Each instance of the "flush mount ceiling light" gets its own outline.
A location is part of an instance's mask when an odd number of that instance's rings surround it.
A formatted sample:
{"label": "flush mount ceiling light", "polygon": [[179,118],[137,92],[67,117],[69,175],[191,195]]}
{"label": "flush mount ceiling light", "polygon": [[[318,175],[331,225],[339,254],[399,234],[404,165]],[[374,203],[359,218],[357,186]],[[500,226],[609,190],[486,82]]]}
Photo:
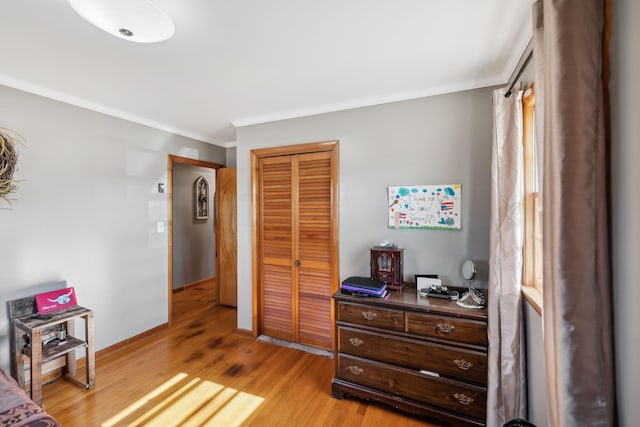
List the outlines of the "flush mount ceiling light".
{"label": "flush mount ceiling light", "polygon": [[145,43],[159,42],[170,38],[174,33],[174,24],[170,16],[151,0],[67,0],[70,6],[82,17],[99,28],[117,37],[130,41]]}

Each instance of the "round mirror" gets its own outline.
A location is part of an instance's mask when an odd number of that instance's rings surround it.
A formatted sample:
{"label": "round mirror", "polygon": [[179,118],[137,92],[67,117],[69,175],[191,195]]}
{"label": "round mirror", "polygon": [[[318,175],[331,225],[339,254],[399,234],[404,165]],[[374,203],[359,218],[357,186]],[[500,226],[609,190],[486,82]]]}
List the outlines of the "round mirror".
{"label": "round mirror", "polygon": [[471,280],[475,279],[475,276],[477,271],[476,266],[473,260],[466,260],[463,264],[462,269],[462,273],[463,277],[467,280]]}

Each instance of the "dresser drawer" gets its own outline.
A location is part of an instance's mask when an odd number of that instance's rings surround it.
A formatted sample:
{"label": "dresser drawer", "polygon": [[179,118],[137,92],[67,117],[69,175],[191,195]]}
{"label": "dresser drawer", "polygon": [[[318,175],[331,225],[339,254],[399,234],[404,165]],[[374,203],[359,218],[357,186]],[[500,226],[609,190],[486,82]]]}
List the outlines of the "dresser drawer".
{"label": "dresser drawer", "polygon": [[445,376],[457,378],[482,384],[487,384],[487,357],[485,353],[399,337],[340,326],[338,330],[338,352],[397,365],[416,370],[428,370]]}
{"label": "dresser drawer", "polygon": [[408,313],[407,318],[407,332],[420,335],[444,339],[483,346],[487,346],[488,341],[487,334],[486,323],[480,321],[428,314]]}
{"label": "dresser drawer", "polygon": [[452,380],[436,377],[381,363],[350,356],[339,354],[338,359],[336,376],[340,379],[402,397],[426,403],[484,421],[486,409],[486,389],[481,387]]}
{"label": "dresser drawer", "polygon": [[382,328],[397,331],[404,331],[404,311],[349,303],[338,302],[337,320],[352,323]]}

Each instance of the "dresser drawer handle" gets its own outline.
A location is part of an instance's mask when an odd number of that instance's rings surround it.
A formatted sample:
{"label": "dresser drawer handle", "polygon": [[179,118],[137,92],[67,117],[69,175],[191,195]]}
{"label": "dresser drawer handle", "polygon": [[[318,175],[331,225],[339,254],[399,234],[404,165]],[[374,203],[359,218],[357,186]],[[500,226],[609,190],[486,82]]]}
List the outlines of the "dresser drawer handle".
{"label": "dresser drawer handle", "polygon": [[452,332],[455,328],[456,327],[452,324],[447,322],[441,322],[436,325],[436,326],[439,331],[445,334],[448,334]]}
{"label": "dresser drawer handle", "polygon": [[375,312],[367,311],[366,312],[362,312],[364,319],[369,320],[374,320],[379,315]]}
{"label": "dresser drawer handle", "polygon": [[457,359],[453,361],[456,364],[459,369],[464,370],[468,370],[474,366],[473,363],[470,362],[464,359]]}
{"label": "dresser drawer handle", "polygon": [[349,341],[353,346],[358,347],[364,343],[364,341],[356,337],[353,337],[349,338]]}
{"label": "dresser drawer handle", "polygon": [[354,375],[358,375],[362,374],[364,370],[361,368],[355,365],[350,365],[349,367],[348,365],[348,370]]}
{"label": "dresser drawer handle", "polygon": [[456,400],[461,404],[467,406],[471,404],[474,400],[472,397],[467,395],[463,393],[457,393],[453,395]]}

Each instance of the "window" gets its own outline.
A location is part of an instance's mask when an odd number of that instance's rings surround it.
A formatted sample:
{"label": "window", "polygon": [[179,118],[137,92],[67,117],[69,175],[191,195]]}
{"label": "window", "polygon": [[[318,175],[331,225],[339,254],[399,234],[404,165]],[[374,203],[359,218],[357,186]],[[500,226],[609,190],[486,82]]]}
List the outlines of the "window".
{"label": "window", "polygon": [[538,159],[535,134],[535,97],[533,84],[525,93],[523,97],[523,129],[524,161],[525,211],[524,247],[523,290],[526,298],[537,311],[541,314],[542,302],[542,249],[541,216],[538,182]]}

